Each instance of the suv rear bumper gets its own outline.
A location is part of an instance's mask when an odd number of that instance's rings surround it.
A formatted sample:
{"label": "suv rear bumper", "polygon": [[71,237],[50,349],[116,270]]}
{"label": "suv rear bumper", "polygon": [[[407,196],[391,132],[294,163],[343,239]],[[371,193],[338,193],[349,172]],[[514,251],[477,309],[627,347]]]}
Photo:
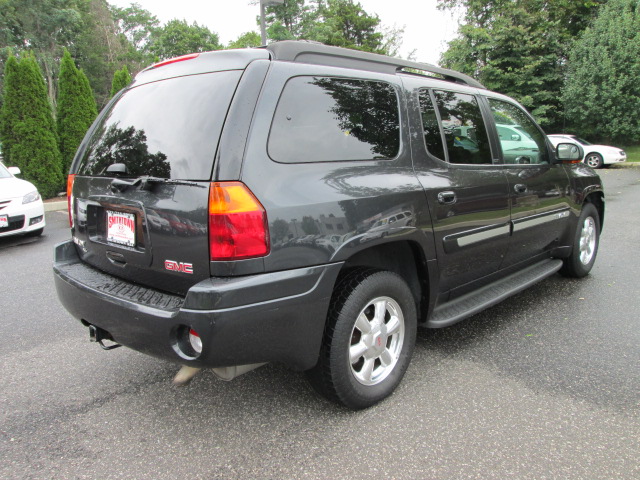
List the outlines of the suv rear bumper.
{"label": "suv rear bumper", "polygon": [[[54,260],[54,275],[58,297],[65,308],[84,323],[94,325],[108,332],[116,342],[147,354],[184,364],[199,367],[219,367],[267,362],[281,362],[296,370],[305,370],[315,365],[321,343],[327,311],[335,281],[341,267],[340,263],[241,277],[212,277],[193,286],[184,298],[129,284],[95,269],[80,261],[73,243],[69,241],[56,245]],[[179,334],[186,326],[195,329],[202,339],[203,351],[197,358],[191,357],[180,348]]]}

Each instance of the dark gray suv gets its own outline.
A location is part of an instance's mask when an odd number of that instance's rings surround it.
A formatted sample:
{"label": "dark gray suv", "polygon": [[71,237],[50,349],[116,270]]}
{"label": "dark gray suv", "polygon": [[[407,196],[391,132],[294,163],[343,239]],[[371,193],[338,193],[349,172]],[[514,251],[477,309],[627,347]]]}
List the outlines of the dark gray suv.
{"label": "dark gray suv", "polygon": [[70,313],[90,329],[91,338],[107,349],[122,345],[184,365],[176,380],[184,383],[200,368],[209,367],[226,380],[267,362],[278,362],[305,372],[318,392],[351,408],[365,408],[390,395],[401,380],[410,361],[418,326],[437,328],[454,324],[557,272],[578,278],[588,274],[595,260],[605,210],[601,179],[580,161],[582,153],[575,144],[560,144],[554,149],[528,113],[512,99],[489,91],[468,76],[429,65],[306,42],[279,42],[264,48],[192,54],[148,67],[105,108],[87,134],[73,162],[68,184],[71,240],[56,246],[54,269],[58,296]]}

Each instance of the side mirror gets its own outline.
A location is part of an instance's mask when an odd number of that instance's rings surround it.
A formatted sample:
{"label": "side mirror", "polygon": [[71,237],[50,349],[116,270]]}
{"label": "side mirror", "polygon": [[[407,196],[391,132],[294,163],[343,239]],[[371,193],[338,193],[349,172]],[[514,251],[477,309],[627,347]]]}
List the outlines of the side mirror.
{"label": "side mirror", "polygon": [[17,167],[8,167],[7,169],[11,174],[15,176],[21,174],[21,170]]}
{"label": "side mirror", "polygon": [[581,146],[571,143],[559,143],[556,147],[555,151],[557,160],[561,163],[580,163],[584,155],[584,151]]}
{"label": "side mirror", "polygon": [[512,134],[511,136],[511,140],[514,141],[519,141],[521,140],[521,136],[517,134]]}

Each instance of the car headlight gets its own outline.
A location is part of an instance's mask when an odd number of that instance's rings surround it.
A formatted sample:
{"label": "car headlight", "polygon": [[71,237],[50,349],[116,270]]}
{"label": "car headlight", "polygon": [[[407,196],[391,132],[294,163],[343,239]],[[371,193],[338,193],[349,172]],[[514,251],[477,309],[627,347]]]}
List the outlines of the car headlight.
{"label": "car headlight", "polygon": [[34,202],[40,199],[40,195],[37,190],[24,195],[22,204],[27,204],[33,202]]}

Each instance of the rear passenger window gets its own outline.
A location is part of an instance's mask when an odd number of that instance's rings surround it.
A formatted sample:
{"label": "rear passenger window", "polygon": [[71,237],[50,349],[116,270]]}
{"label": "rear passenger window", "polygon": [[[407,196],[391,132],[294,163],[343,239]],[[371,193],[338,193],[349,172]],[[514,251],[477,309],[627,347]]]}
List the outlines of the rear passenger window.
{"label": "rear passenger window", "polygon": [[303,76],[290,79],[286,84],[278,103],[272,124],[268,142],[268,153],[273,160],[285,163],[385,159],[392,159],[398,155],[400,146],[400,134],[398,101],[395,89],[387,82]]}

